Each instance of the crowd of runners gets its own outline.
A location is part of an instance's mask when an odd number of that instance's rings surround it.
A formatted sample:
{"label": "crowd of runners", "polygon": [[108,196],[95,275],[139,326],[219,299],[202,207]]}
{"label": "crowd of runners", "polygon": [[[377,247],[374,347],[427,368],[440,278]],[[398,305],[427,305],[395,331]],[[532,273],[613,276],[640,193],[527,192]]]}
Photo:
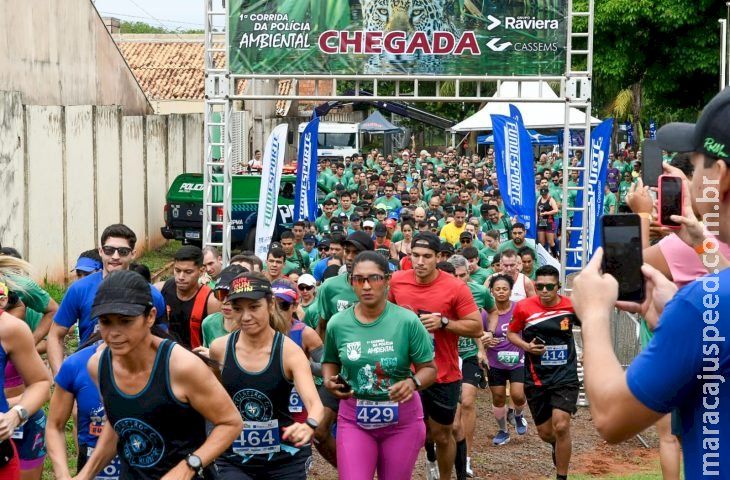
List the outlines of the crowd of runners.
{"label": "crowd of runners", "polygon": [[[678,300],[667,305],[673,316],[662,321],[656,336],[625,377],[611,349],[607,320],[616,302],[617,281],[600,273],[601,250],[576,281],[573,296],[562,295],[561,272],[556,267],[560,241],[562,203],[574,205],[575,197],[563,198],[563,183],[579,185],[579,175],[565,180],[559,153],[541,152],[535,159],[538,238],[527,238],[525,225],[506,214],[496,178],[494,152],[461,156],[454,148],[416,150],[414,146],[391,157],[377,150],[340,162],[320,161],[318,180],[334,192],[322,204],[322,214],[314,222],[298,221],[270,245],[265,260],[242,251],[224,265],[216,248],[184,245],[174,255],[173,279],[152,285],[147,267],[134,263],[137,237],[125,224],[108,225],[97,248],[81,254],[75,267],[77,277],[58,306],[29,276],[30,267],[13,248],[3,248],[0,257],[0,360],[4,393],[0,400],[0,479],[40,479],[46,454],[58,479],[306,479],[314,448],[345,480],[409,480],[423,448],[428,479],[477,477],[472,464],[476,417],[491,415],[499,431],[490,441],[498,449],[516,435],[537,434],[546,444],[546,461],[552,461],[557,479],[567,479],[571,456],[571,423],[580,390],[574,329],[582,325],[587,387],[599,432],[618,441],[658,421],[665,478],[679,478],[679,445],[673,433],[683,437],[688,479],[701,467],[696,401],[696,359],[694,342],[674,356],[666,350],[676,344]],[[643,305],[618,305],[644,315],[647,338],[675,290],[708,272],[703,257],[714,252],[721,270],[727,265],[727,224],[717,235],[706,232],[696,218],[709,208],[691,200],[700,174],[717,182],[720,216],[730,208],[727,154],[695,140],[698,131],[728,117],[730,102],[727,93],[697,127],[669,125],[664,134],[667,149],[688,153],[668,157],[665,172],[684,177],[685,210],[677,232],[655,228],[656,203],[640,179],[641,158],[629,148],[611,155],[604,213],[635,211],[644,221],[644,246],[649,297]],[[72,416],[78,472],[69,470],[65,429]],[[65,357],[67,335],[78,330],[78,350]],[[476,409],[478,395],[491,396],[491,412]],[[664,361],[684,374],[679,379],[662,371]],[[726,129],[711,130],[718,140],[730,140]],[[687,299],[697,282],[675,295]],[[674,411],[678,425],[670,425],[668,413]],[[717,295],[727,303],[726,286]],[[44,366],[41,355],[46,354],[51,373]],[[580,154],[569,160],[581,167]],[[42,406],[50,399],[47,419]]]}

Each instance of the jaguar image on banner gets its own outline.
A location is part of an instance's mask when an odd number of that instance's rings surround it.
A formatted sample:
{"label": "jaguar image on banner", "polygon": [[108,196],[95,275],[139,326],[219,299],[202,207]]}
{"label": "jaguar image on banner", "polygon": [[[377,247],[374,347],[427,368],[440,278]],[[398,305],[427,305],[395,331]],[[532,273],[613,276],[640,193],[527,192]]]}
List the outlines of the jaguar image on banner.
{"label": "jaguar image on banner", "polygon": [[567,0],[345,0],[229,0],[229,55],[231,72],[238,74],[285,74],[300,75],[325,73],[347,75],[420,74],[425,75],[561,75],[565,73],[567,36],[566,31]]}

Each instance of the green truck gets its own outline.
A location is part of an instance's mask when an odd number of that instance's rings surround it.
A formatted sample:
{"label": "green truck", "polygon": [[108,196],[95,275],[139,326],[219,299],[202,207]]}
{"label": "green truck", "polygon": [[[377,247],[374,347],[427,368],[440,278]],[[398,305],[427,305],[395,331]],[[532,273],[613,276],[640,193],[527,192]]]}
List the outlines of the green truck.
{"label": "green truck", "polygon": [[[185,173],[176,177],[167,192],[164,210],[165,226],[160,228],[164,238],[180,240],[187,244],[201,245],[203,241],[203,174]],[[231,244],[233,248],[240,248],[244,250],[254,250],[255,246],[257,216],[261,179],[261,175],[233,175],[232,180]],[[294,206],[296,175],[282,175],[278,201],[277,226],[273,238],[278,239],[282,231],[292,223]],[[321,204],[329,191],[318,185],[318,203]],[[212,218],[220,220],[224,214],[222,208],[213,207]],[[219,227],[213,230],[213,242],[221,242],[222,233]],[[219,186],[214,191],[214,202],[220,202],[223,195]]]}

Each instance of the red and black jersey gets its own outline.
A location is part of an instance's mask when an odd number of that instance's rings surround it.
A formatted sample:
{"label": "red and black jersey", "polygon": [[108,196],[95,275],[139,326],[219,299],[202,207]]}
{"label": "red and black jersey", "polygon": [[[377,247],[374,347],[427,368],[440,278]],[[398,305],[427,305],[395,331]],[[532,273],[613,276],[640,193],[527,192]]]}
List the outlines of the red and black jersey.
{"label": "red and black jersey", "polygon": [[560,301],[557,305],[550,307],[543,305],[537,295],[518,302],[514,310],[513,318],[509,325],[509,331],[522,334],[523,339],[528,343],[537,337],[545,344],[545,352],[541,357],[525,353],[526,384],[539,386],[548,385],[578,384],[576,348],[572,331],[573,327],[578,321],[575,315],[571,300],[567,297],[560,296]]}

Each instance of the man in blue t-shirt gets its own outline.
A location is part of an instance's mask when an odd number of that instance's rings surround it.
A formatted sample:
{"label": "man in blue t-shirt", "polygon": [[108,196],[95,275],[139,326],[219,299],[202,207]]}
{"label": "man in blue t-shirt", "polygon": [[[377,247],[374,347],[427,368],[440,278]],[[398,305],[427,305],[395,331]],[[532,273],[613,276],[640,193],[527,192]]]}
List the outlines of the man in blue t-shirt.
{"label": "man in blue t-shirt", "polygon": [[[79,344],[86,342],[97,329],[97,319],[90,316],[93,301],[100,283],[111,272],[128,269],[135,256],[136,235],[130,228],[122,224],[115,224],[106,228],[102,233],[99,251],[103,266],[102,270],[77,281],[70,286],[63,299],[54,317],[47,341],[47,350],[49,362],[54,376],[58,372],[64,357],[64,343],[66,335],[77,321],[79,325]],[[160,293],[154,287],[150,285],[154,304],[157,310],[158,319],[163,318],[166,312],[165,303]]]}
{"label": "man in blue t-shirt", "polygon": [[670,124],[661,128],[657,135],[658,144],[667,151],[690,152],[694,170],[691,186],[685,189],[684,217],[671,217],[682,224],[677,234],[694,248],[709,273],[679,290],[657,270],[647,265],[642,267],[646,282],[646,300],[641,305],[624,302],[617,303],[620,308],[642,314],[649,324],[657,325],[654,337],[624,373],[612,350],[609,317],[617,298],[618,284],[611,276],[599,273],[603,252],[598,250],[589,265],[574,281],[573,305],[583,324],[584,362],[586,390],[591,402],[591,414],[601,435],[610,442],[619,442],[635,435],[675,408],[678,412],[684,456],[685,479],[712,476],[730,479],[730,381],[730,350],[725,342],[730,333],[730,271],[727,260],[719,253],[716,241],[710,238],[694,238],[687,225],[697,227],[693,207],[697,210],[707,229],[724,244],[730,241],[730,148],[730,89],[726,88],[707,105],[696,124]]}

